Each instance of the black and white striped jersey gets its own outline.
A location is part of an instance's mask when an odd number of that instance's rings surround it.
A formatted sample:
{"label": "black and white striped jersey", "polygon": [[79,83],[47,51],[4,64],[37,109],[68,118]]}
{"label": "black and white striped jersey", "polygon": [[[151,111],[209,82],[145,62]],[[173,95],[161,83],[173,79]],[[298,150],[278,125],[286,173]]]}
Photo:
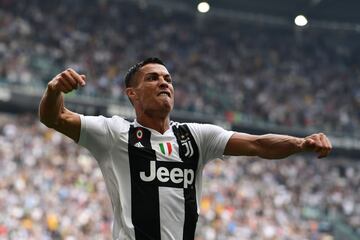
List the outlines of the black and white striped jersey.
{"label": "black and white striped jersey", "polygon": [[182,124],[172,121],[170,127],[163,135],[152,129],[141,126],[136,120],[132,123],[118,116],[110,118],[81,115],[81,131],[79,143],[90,151],[98,162],[102,172],[111,200],[114,213],[113,234],[113,240],[133,239],[138,240],[165,240],[194,239],[194,235],[199,212],[199,206],[201,195],[202,173],[203,167],[209,160],[222,157],[226,144],[232,133],[214,125],[191,123]]}

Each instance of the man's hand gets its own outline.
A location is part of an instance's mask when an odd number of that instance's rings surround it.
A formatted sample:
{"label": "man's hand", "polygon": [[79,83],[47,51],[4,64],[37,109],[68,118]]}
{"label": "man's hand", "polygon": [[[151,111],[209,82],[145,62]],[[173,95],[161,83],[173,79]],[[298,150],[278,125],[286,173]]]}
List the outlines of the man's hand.
{"label": "man's hand", "polygon": [[321,133],[316,133],[318,134],[313,134],[304,138],[304,140],[300,147],[304,151],[313,151],[317,153],[318,153],[318,158],[323,158],[327,156],[330,152],[332,148],[331,142],[330,141],[325,134]]}
{"label": "man's hand", "polygon": [[78,142],[80,135],[81,122],[80,115],[65,108],[64,103],[64,97],[62,93],[67,93],[73,90],[78,88],[78,86],[83,86],[86,84],[86,80],[85,75],[81,75],[72,69],[70,68],[57,75],[49,82],[47,87],[41,100],[39,108],[39,113],[40,121],[47,126],[56,130],[64,134],[72,139],[77,142]]}
{"label": "man's hand", "polygon": [[81,75],[79,74],[74,70],[70,68],[68,68],[68,69],[55,76],[48,84],[48,87],[51,91],[67,93],[72,91],[73,90],[78,88],[78,86],[85,86],[86,82],[86,78],[85,75]]}

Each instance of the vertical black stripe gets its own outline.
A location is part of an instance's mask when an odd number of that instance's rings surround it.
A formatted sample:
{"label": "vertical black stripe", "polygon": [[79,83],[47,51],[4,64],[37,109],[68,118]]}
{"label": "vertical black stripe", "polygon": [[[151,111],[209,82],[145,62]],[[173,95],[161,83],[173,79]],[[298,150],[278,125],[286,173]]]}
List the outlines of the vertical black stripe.
{"label": "vertical black stripe", "polygon": [[[176,137],[179,147],[179,154],[182,161],[188,165],[193,169],[195,174],[193,183],[189,187],[184,189],[185,209],[185,216],[183,236],[183,240],[193,240],[195,236],[196,225],[198,218],[197,207],[196,194],[196,190],[195,186],[197,169],[199,157],[199,153],[197,145],[187,125],[180,125],[176,126],[173,126],[173,131]],[[192,147],[192,154],[185,154],[188,153],[189,143]],[[185,146],[188,145],[188,147]]]}
{"label": "vertical black stripe", "polygon": [[131,176],[131,198],[132,222],[134,226],[136,240],[161,240],[160,227],[159,196],[158,186],[144,182],[140,178],[140,172],[148,173],[150,168],[150,161],[156,161],[156,155],[154,150],[152,150],[150,141],[151,133],[149,130],[142,128],[136,128],[131,125],[129,132],[128,150],[129,156]]}

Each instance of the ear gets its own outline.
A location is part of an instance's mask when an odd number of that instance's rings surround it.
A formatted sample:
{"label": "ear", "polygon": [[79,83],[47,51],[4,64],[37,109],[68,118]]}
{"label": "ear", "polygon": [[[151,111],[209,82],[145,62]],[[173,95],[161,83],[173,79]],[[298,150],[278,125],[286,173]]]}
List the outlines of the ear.
{"label": "ear", "polygon": [[136,90],[135,92],[134,88],[130,87],[125,89],[127,95],[130,100],[131,98],[131,101],[135,100],[137,96],[136,94]]}

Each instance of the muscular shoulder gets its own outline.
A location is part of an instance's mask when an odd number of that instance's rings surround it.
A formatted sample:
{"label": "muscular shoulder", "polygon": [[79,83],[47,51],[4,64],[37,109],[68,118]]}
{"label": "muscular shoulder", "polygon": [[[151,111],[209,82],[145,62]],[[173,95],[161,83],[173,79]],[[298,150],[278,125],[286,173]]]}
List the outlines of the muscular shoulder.
{"label": "muscular shoulder", "polygon": [[81,132],[93,132],[96,134],[106,135],[107,134],[120,133],[127,132],[129,128],[130,122],[119,116],[106,117],[102,116],[86,116],[82,115],[80,116],[81,120]]}
{"label": "muscular shoulder", "polygon": [[191,133],[194,137],[197,143],[209,143],[209,139],[210,140],[215,137],[225,135],[223,134],[228,135],[232,133],[216,125],[211,124],[195,123],[186,123],[172,122],[171,125],[174,126],[179,127],[185,125],[188,127]]}
{"label": "muscular shoulder", "polygon": [[109,117],[99,116],[87,116],[81,115],[81,131],[79,143],[81,145],[88,146],[99,145],[110,146],[114,142],[120,137],[121,138],[128,131],[130,123],[126,120],[118,116]]}
{"label": "muscular shoulder", "polygon": [[216,125],[211,124],[191,123],[177,123],[178,127],[179,126],[184,124],[187,125],[196,142],[198,145],[201,152],[202,160],[204,164],[208,161],[212,159],[222,157],[226,145],[229,139],[233,133],[232,131],[228,131],[221,127]]}
{"label": "muscular shoulder", "polygon": [[126,132],[128,131],[130,126],[130,122],[127,120],[119,116],[115,115],[110,118],[106,118],[106,120],[110,129],[114,131],[122,132]]}

